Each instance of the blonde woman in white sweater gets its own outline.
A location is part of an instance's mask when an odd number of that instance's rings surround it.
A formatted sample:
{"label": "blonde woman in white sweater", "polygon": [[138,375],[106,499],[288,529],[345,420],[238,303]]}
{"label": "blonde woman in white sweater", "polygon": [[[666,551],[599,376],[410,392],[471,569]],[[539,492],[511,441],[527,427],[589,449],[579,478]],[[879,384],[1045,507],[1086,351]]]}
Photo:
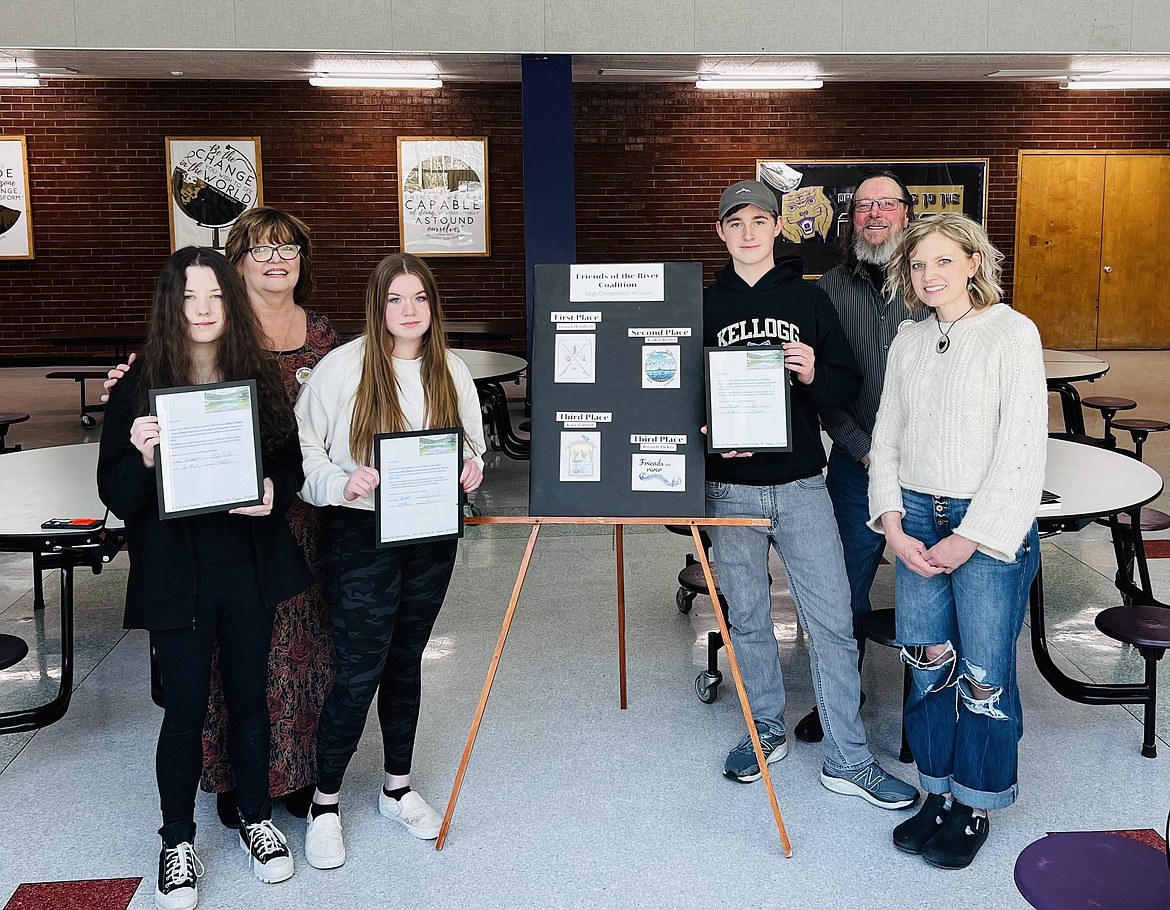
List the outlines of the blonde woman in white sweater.
{"label": "blonde woman in white sweater", "polygon": [[1002,258],[978,223],[960,214],[941,214],[910,225],[889,268],[888,289],[900,291],[911,307],[929,307],[935,316],[904,328],[891,345],[871,453],[869,489],[871,527],[884,534],[896,557],[897,634],[914,680],[905,713],[906,732],[928,797],[917,815],[893,829],[894,844],[939,868],[967,867],[989,835],[988,811],[1009,806],[1017,796],[1017,749],[1022,730],[1015,648],[1040,555],[1035,518],[1042,490],[1047,442],[1047,393],[1039,333],[1032,322],[1000,302],[999,265]]}

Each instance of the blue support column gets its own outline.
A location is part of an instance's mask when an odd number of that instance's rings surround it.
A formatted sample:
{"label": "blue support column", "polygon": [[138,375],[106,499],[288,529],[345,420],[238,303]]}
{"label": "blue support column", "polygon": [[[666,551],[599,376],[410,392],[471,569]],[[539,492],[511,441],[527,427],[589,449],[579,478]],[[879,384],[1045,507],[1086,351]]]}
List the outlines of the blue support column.
{"label": "blue support column", "polygon": [[524,229],[526,278],[527,352],[531,360],[534,264],[571,263],[576,262],[576,236],[573,113],[571,56],[523,55],[522,60]]}

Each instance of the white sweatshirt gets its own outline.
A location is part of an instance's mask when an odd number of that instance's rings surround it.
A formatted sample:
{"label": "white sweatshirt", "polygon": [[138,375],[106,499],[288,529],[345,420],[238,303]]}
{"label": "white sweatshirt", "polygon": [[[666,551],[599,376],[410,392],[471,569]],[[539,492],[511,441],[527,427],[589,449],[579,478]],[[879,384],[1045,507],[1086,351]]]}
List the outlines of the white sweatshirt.
{"label": "white sweatshirt", "polygon": [[950,326],[948,351],[939,354],[940,326],[933,317],[902,330],[891,344],[882,396],[874,430],[869,469],[869,526],[881,533],[880,515],[891,510],[904,514],[901,489],[971,500],[970,509],[955,532],[977,543],[979,550],[1001,561],[1011,562],[1036,516],[1044,480],[1048,433],[1047,392],[1040,336],[1030,319],[1002,304],[974,311]]}
{"label": "white sweatshirt", "polygon": [[[342,506],[366,510],[374,510],[373,495],[346,502],[343,493],[349,477],[358,466],[348,449],[355,396],[360,377],[366,338],[362,336],[332,351],[319,362],[301,390],[295,407],[306,480],[300,494],[307,503],[319,506]],[[457,355],[447,352],[447,367],[455,383],[464,435],[464,458],[474,458],[482,469],[485,443],[478,392],[467,366]],[[397,378],[399,403],[410,430],[426,429],[420,360],[405,360],[394,358],[394,370]]]}

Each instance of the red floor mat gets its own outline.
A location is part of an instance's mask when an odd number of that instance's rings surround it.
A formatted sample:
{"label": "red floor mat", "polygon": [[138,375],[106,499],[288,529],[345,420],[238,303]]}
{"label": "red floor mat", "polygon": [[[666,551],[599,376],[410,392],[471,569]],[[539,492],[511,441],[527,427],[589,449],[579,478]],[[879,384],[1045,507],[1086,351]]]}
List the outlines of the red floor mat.
{"label": "red floor mat", "polygon": [[28,883],[19,886],[3,910],[125,910],[138,887],[142,878],[134,878],[64,882]]}

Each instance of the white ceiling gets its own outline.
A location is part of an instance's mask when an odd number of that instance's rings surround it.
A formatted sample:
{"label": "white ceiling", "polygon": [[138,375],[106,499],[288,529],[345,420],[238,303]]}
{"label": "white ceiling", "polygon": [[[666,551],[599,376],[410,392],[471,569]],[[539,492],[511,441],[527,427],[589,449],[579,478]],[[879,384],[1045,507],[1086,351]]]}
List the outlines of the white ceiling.
{"label": "white ceiling", "polygon": [[[696,55],[574,55],[573,62],[574,82],[690,82],[700,73],[746,76],[818,76],[830,82],[926,82],[1059,81],[1069,75],[1170,76],[1170,54],[937,54],[933,55],[849,54],[712,56]],[[26,49],[0,47],[0,71],[55,71],[54,79],[150,79],[218,79],[281,81],[303,80],[313,73],[326,72],[336,75],[437,74],[449,82],[492,83],[521,81],[520,54],[389,54],[295,51]]]}

